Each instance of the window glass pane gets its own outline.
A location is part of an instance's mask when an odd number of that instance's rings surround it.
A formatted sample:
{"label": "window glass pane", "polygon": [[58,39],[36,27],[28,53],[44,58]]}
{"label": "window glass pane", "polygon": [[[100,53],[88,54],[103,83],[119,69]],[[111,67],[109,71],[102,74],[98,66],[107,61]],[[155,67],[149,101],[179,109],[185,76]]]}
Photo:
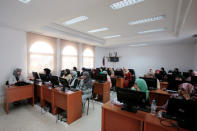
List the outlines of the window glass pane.
{"label": "window glass pane", "polygon": [[77,55],[78,54],[76,49],[72,46],[66,46],[63,50],[62,54],[65,55]]}
{"label": "window glass pane", "polygon": [[77,67],[78,63],[78,59],[77,56],[62,56],[62,69],[72,69],[73,67]]}
{"label": "window glass pane", "polygon": [[35,53],[44,53],[47,54],[45,53],[52,54],[54,53],[52,47],[48,44],[44,42],[37,42],[33,44],[30,49],[30,52]]}
{"label": "window glass pane", "polygon": [[88,68],[93,68],[94,58],[92,57],[83,57],[83,67]]}
{"label": "window glass pane", "polygon": [[45,68],[48,68],[52,70],[54,70],[54,65],[53,67],[54,63],[54,59],[52,55],[42,55],[30,54],[30,68],[29,72],[30,70],[29,74],[30,73],[33,71],[39,72],[43,72],[44,67]]}
{"label": "window glass pane", "polygon": [[85,49],[83,53],[83,56],[89,56],[93,57],[94,55],[92,50],[90,49]]}

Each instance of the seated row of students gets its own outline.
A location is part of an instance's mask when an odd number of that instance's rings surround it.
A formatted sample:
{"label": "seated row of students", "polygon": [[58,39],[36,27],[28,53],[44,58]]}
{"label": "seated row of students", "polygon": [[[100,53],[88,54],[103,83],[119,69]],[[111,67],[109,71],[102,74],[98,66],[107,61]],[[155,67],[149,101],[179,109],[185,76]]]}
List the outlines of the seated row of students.
{"label": "seated row of students", "polygon": [[[189,72],[184,72],[183,74],[180,72],[178,68],[175,68],[174,71],[169,70],[167,74],[164,68],[165,67],[160,67],[162,68],[159,70],[157,69],[155,72],[151,69],[150,68],[148,73],[144,75],[144,77],[151,78],[156,78],[160,80],[161,81],[167,81],[167,76],[170,75],[175,79],[179,79],[180,78],[184,80],[189,82],[191,81],[191,77],[193,76],[197,76],[197,72],[192,70],[187,71]],[[184,76],[184,73],[186,73],[189,75],[185,76]]]}

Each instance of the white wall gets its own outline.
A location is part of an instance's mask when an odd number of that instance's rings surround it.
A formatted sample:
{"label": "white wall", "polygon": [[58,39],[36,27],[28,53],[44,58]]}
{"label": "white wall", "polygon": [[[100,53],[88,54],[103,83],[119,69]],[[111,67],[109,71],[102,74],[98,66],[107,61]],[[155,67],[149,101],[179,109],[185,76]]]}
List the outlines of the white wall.
{"label": "white wall", "polygon": [[3,86],[11,73],[12,73],[14,68],[18,68],[16,67],[22,68],[23,72],[26,74],[27,69],[26,67],[27,63],[26,54],[26,33],[22,31],[19,31],[11,29],[4,27],[0,27],[0,62],[1,60],[0,69],[0,96],[4,94],[4,90]]}
{"label": "white wall", "polygon": [[167,71],[171,69],[172,70],[176,67],[177,67],[182,71],[186,71],[194,68],[193,59],[194,61],[194,44],[190,43],[186,41],[180,41],[182,42],[168,44],[154,45],[147,46],[143,47],[129,47],[123,48],[109,49],[108,52],[111,51],[117,51],[119,56],[121,56],[120,61],[117,65],[117,67],[124,67],[131,68],[135,69],[137,76],[142,76],[151,68],[155,70],[164,67]]}
{"label": "white wall", "polygon": [[107,49],[102,47],[95,47],[95,68],[103,66],[102,62],[103,64],[103,57],[107,55],[106,52],[107,54]]}
{"label": "white wall", "polygon": [[197,42],[194,46],[195,53],[194,54],[194,69],[197,70]]}

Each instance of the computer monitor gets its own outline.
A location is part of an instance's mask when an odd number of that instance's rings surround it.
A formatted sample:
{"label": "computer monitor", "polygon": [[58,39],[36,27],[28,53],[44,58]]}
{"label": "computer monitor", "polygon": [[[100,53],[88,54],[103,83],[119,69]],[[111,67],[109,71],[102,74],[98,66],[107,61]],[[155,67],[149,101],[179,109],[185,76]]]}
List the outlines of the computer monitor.
{"label": "computer monitor", "polygon": [[69,84],[67,80],[63,78],[59,78],[60,83],[64,86],[63,87],[62,91],[65,91],[66,88],[69,88]]}
{"label": "computer monitor", "polygon": [[95,79],[97,81],[102,83],[107,81],[107,74],[96,74]]}
{"label": "computer monitor", "polygon": [[34,80],[40,79],[39,78],[38,73],[36,72],[32,72],[32,74],[34,78]]}
{"label": "computer monitor", "polygon": [[157,89],[157,79],[153,78],[151,78],[139,77],[145,80],[149,90],[152,90]]}
{"label": "computer monitor", "polygon": [[124,77],[123,71],[115,71],[115,76],[120,77]]}
{"label": "computer monitor", "polygon": [[126,110],[130,112],[137,112],[137,111],[139,107],[144,108],[146,107],[146,93],[144,92],[138,91],[122,88],[116,88],[117,90],[117,97],[118,101],[124,103],[124,108],[121,109]]}
{"label": "computer monitor", "polygon": [[50,79],[52,86],[53,89],[54,87],[59,85],[59,81],[58,76],[51,76]]}
{"label": "computer monitor", "polygon": [[197,84],[197,76],[192,76],[191,79],[192,84]]}
{"label": "computer monitor", "polygon": [[197,107],[197,101],[191,100],[182,99],[170,98],[168,102],[168,105],[166,114],[163,114],[164,118],[173,119],[177,120],[180,127],[188,129],[192,129],[196,128],[196,123],[195,123],[197,120],[197,111],[196,113]]}
{"label": "computer monitor", "polygon": [[47,75],[43,74],[39,73],[40,78],[42,81],[43,82],[48,82],[49,81],[46,76]]}
{"label": "computer monitor", "polygon": [[190,73],[188,72],[183,72],[183,76],[185,79],[189,77],[190,75]]}
{"label": "computer monitor", "polygon": [[168,84],[167,90],[168,89],[169,90],[178,91],[179,85],[183,83],[183,81],[175,80],[174,81],[170,81]]}

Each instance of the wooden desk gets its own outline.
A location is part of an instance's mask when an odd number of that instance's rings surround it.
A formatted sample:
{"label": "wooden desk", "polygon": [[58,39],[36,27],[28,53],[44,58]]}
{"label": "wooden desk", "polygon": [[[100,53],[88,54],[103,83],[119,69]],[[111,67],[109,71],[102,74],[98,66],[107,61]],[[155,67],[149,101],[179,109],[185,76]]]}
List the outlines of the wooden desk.
{"label": "wooden desk", "polygon": [[63,92],[57,89],[52,90],[54,91],[54,105],[51,107],[55,108],[53,109],[55,114],[56,112],[57,114],[57,109],[60,108],[67,111],[67,123],[70,124],[76,120],[82,117],[82,93],[81,91],[71,92],[69,93]]}
{"label": "wooden desk", "polygon": [[54,94],[53,90],[55,89],[50,88],[49,90],[48,85],[41,85],[40,89],[41,88],[40,92],[41,90],[41,95],[40,93],[41,96],[40,97],[41,101],[40,99],[41,105],[41,107],[45,107],[46,106],[46,102],[50,103],[51,105],[52,113],[55,114],[53,106],[54,106]]}
{"label": "wooden desk", "polygon": [[149,97],[150,99],[150,103],[152,103],[152,100],[156,100],[156,102],[157,106],[161,106],[165,104],[168,99],[169,99],[170,95],[167,91],[164,91],[160,89],[156,89],[158,90],[154,90],[150,91]]}
{"label": "wooden desk", "polygon": [[[160,124],[160,120],[156,117],[151,115],[151,113],[150,113],[139,111],[137,113],[133,113],[121,110],[121,107],[114,105],[113,105],[109,102],[102,106],[102,131],[187,131],[187,130],[180,128],[169,127],[165,127]],[[175,120],[174,122],[176,123]]]}
{"label": "wooden desk", "polygon": [[[147,113],[146,118],[144,121],[144,131],[189,131],[187,130],[182,128],[168,127],[161,125],[160,121],[161,120],[156,117],[151,115],[151,113]],[[162,122],[166,124],[165,125],[171,126],[169,122]],[[177,124],[177,122],[172,120],[170,120],[172,123]]]}
{"label": "wooden desk", "polygon": [[125,79],[123,78],[116,78],[116,87],[124,88],[124,83]]}
{"label": "wooden desk", "polygon": [[103,97],[102,98],[103,103],[105,103],[109,101],[110,99],[110,83],[108,82],[103,83],[95,82],[94,81],[94,85],[93,94],[97,94]]}
{"label": "wooden desk", "polygon": [[31,101],[30,101],[33,107],[34,103],[34,86],[32,85],[29,85],[25,86],[5,86],[5,110],[8,115],[9,109],[9,103],[12,103],[18,101],[27,99],[31,99]]}
{"label": "wooden desk", "polygon": [[160,82],[160,88],[163,89],[167,89],[168,86],[168,82]]}
{"label": "wooden desk", "polygon": [[121,108],[121,107],[113,105],[109,102],[102,106],[102,131],[142,131],[143,129],[143,121],[145,118],[146,113],[144,112],[139,111],[138,113],[131,113],[126,111],[122,111]]}

